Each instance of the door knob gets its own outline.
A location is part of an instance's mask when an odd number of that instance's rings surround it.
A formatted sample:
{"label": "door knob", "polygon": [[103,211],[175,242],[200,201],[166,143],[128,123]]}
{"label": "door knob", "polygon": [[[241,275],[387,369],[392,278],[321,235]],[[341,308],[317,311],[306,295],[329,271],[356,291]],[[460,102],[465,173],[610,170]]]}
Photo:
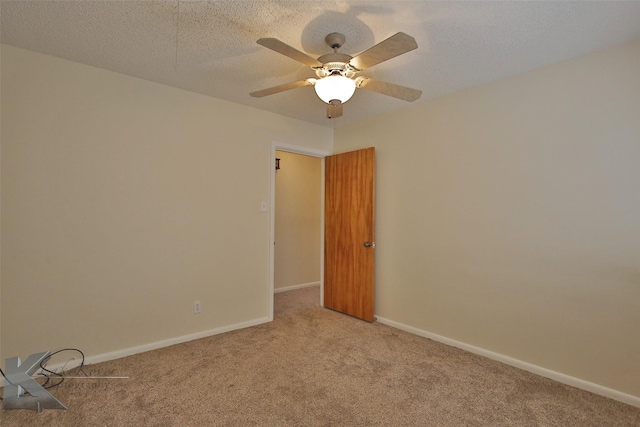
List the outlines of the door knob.
{"label": "door knob", "polygon": [[368,242],[364,242],[364,247],[368,248],[371,247],[375,248],[375,242],[370,242],[366,241]]}

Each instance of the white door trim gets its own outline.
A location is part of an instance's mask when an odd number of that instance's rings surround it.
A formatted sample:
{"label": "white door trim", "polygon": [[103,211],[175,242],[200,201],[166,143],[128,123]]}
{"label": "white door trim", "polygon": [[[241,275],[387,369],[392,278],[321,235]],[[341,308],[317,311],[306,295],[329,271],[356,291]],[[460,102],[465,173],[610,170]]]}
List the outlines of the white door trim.
{"label": "white door trim", "polygon": [[269,240],[269,305],[268,310],[270,322],[274,317],[274,296],[275,250],[274,246],[275,238],[275,166],[276,150],[315,157],[322,159],[321,170],[321,203],[321,221],[320,240],[321,244],[320,253],[320,305],[324,306],[324,219],[324,158],[332,154],[331,152],[300,146],[276,142],[274,140],[271,144],[269,162],[270,179]]}

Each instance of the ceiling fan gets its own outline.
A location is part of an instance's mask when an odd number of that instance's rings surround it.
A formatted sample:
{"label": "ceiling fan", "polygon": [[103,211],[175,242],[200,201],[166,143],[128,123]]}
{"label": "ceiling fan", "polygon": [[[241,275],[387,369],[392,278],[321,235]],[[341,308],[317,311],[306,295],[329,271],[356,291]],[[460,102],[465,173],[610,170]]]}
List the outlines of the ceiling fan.
{"label": "ceiling fan", "polygon": [[360,72],[370,67],[415,49],[418,47],[414,38],[404,33],[399,32],[354,57],[337,51],[345,44],[345,36],[339,33],[332,33],[326,36],[325,41],[333,49],[333,53],[326,54],[315,59],[275,38],[261,38],[256,42],[261,45],[298,61],[314,70],[317,77],[284,84],[250,93],[251,97],[261,97],[305,86],[313,86],[319,98],[327,104],[327,119],[343,116],[343,104],[351,98],[356,88],[368,90],[411,102],[420,98],[422,91],[361,76],[355,76]]}

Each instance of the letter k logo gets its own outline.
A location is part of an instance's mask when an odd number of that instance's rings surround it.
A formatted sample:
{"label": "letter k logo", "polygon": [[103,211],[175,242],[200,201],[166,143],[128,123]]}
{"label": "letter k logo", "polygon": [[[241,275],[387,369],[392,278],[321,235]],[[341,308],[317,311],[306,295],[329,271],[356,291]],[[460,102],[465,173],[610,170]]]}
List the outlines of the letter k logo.
{"label": "letter k logo", "polygon": [[[40,363],[50,354],[49,351],[30,355],[26,361],[22,363],[19,357],[15,357],[6,359],[6,379],[4,387],[3,409],[32,409],[41,412],[43,408],[54,409],[67,409],[66,407],[32,378],[31,375],[40,367]],[[30,396],[24,396],[24,389],[28,392]]]}

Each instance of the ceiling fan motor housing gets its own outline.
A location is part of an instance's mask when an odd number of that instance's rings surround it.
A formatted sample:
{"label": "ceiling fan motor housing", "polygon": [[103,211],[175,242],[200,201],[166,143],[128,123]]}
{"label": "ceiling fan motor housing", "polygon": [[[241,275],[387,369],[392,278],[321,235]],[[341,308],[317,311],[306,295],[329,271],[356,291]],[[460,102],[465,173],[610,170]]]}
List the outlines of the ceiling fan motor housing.
{"label": "ceiling fan motor housing", "polygon": [[349,65],[349,61],[353,58],[347,54],[334,52],[329,54],[324,55],[318,58],[318,61],[322,63],[323,67],[316,68],[316,75],[321,78],[329,75],[338,74],[351,78],[357,72]]}
{"label": "ceiling fan motor housing", "polygon": [[337,52],[337,50],[343,46],[346,40],[345,35],[338,33],[330,33],[325,38],[326,43],[335,51],[324,55],[318,58],[318,61],[324,65],[320,68],[316,68],[316,75],[321,78],[338,74],[350,78],[354,77],[356,70],[348,64],[353,57],[347,54]]}

